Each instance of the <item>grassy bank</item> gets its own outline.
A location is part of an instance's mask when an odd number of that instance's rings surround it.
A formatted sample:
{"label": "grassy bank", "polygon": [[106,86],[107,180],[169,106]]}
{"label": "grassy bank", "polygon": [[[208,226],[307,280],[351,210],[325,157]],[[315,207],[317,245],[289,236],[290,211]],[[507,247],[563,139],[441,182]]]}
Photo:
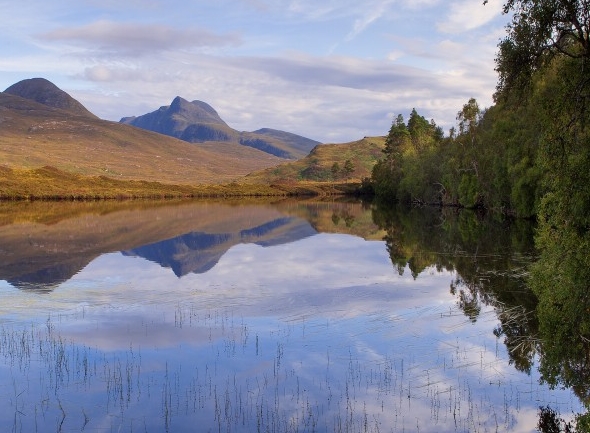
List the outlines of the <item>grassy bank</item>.
{"label": "grassy bank", "polygon": [[144,181],[120,180],[104,176],[91,177],[62,171],[50,166],[34,169],[15,169],[0,167],[0,200],[87,200],[132,199],[190,198],[203,197],[260,196],[317,195],[341,195],[354,193],[359,185],[351,182],[293,182],[266,184],[232,182],[228,184],[183,185]]}

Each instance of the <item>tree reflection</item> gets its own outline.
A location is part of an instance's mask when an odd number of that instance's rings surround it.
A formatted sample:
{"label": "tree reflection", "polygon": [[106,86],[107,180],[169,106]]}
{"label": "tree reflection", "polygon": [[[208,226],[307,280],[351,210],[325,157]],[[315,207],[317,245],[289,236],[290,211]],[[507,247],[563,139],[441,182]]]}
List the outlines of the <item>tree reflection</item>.
{"label": "tree reflection", "polygon": [[[520,220],[497,220],[470,212],[445,209],[397,209],[390,206],[375,205],[373,219],[387,234],[384,239],[394,268],[401,274],[409,270],[415,279],[428,267],[456,272],[456,276],[450,286],[450,293],[456,297],[458,306],[471,321],[477,321],[483,306],[493,306],[499,321],[493,333],[502,339],[508,350],[510,363],[519,371],[529,373],[537,356],[542,381],[554,387],[562,386],[571,388],[587,408],[590,403],[590,246],[588,232],[562,230],[551,233],[540,233],[542,252],[538,255],[534,246],[534,224]],[[539,412],[539,431],[574,431],[561,429],[566,425],[551,408],[541,408]],[[590,431],[590,413],[577,415],[576,424],[577,431]],[[546,430],[551,426],[560,426],[561,430]],[[554,415],[555,423],[547,422]]]}
{"label": "tree reflection", "polygon": [[[590,406],[590,233],[587,228],[581,230],[569,221],[555,219],[552,224],[544,224],[538,238],[542,251],[540,258],[532,268],[530,284],[539,300],[539,305],[537,311],[539,323],[539,337],[541,341],[541,355],[540,370],[543,380],[554,387],[563,386],[573,389],[586,407]],[[590,431],[590,413],[578,416],[578,431]]]}
{"label": "tree reflection", "polygon": [[393,266],[400,275],[409,270],[415,279],[426,269],[433,266],[438,270],[456,271],[456,276],[450,286],[450,293],[456,297],[458,306],[472,322],[477,321],[483,306],[492,306],[500,321],[494,332],[498,338],[503,338],[509,352],[510,362],[520,371],[529,373],[538,350],[538,325],[535,313],[538,298],[526,286],[527,269],[535,256],[533,237],[534,224],[527,221],[498,221],[470,212],[431,208],[411,209],[397,209],[392,207],[376,205],[372,215],[376,224],[386,231],[385,242]]}

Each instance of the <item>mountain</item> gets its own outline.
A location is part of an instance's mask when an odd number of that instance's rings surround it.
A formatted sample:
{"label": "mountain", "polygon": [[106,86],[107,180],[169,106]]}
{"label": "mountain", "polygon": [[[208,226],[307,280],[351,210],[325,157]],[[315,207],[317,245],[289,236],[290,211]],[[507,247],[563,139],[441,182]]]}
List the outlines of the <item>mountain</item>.
{"label": "mountain", "polygon": [[313,148],[320,144],[320,142],[304,138],[298,135],[284,131],[267,128],[262,128],[251,133],[253,134],[265,136],[271,139],[279,140],[285,143],[294,149],[306,155],[308,155]]}
{"label": "mountain", "polygon": [[79,102],[49,81],[43,78],[34,78],[21,81],[7,88],[5,93],[31,100],[50,107],[64,110],[76,115],[87,116],[93,118],[98,118],[89,111]]}
{"label": "mountain", "polygon": [[222,120],[214,109],[206,103],[199,101],[189,102],[180,97],[176,97],[169,106],[164,106],[153,112],[137,117],[123,117],[120,122],[174,137],[190,142],[209,141],[229,141],[230,134],[235,135],[234,131]]}
{"label": "mountain", "polygon": [[162,106],[158,110],[136,117],[123,117],[120,122],[174,137],[192,143],[205,143],[218,142],[231,143],[254,148],[277,157],[287,159],[298,159],[307,155],[319,142],[291,133],[269,129],[262,129],[252,132],[240,132],[227,125],[213,108],[204,102],[196,100],[191,102],[177,96],[169,106]]}
{"label": "mountain", "polygon": [[[72,97],[47,80],[36,78],[19,82],[0,93],[0,168],[13,169],[34,169],[46,166],[52,166],[62,171],[88,176],[106,176],[122,180],[134,180],[153,181],[172,184],[199,184],[222,183],[234,181],[253,171],[275,166],[285,160],[255,149],[232,142],[224,142],[208,147],[196,146],[178,139],[117,122],[108,121],[97,118]],[[201,117],[214,121],[217,116],[201,106]],[[0,190],[2,177],[0,172]]]}

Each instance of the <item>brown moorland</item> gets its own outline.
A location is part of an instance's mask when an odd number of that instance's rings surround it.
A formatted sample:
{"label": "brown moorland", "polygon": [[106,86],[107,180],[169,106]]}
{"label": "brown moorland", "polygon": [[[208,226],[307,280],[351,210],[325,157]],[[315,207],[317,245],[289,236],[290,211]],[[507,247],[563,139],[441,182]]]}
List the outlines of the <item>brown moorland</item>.
{"label": "brown moorland", "polygon": [[218,183],[231,182],[254,170],[275,166],[284,160],[251,148],[230,143],[220,143],[218,147],[203,148],[177,139],[127,125],[78,114],[44,105],[27,99],[5,93],[0,93],[0,162],[4,168],[33,169],[50,165],[61,171],[88,176],[106,176],[122,180],[139,180],[178,184]]}
{"label": "brown moorland", "polygon": [[[316,146],[308,156],[299,161],[285,164],[285,160],[253,148],[233,143],[212,143],[192,144],[178,139],[124,124],[99,119],[63,91],[44,79],[25,80],[34,84],[33,89],[18,83],[0,94],[0,199],[87,199],[240,196],[295,195],[329,195],[351,193],[357,188],[359,179],[369,175],[372,167],[381,154],[383,138],[366,138],[353,143]],[[354,168],[350,171],[343,171],[347,162]],[[334,165],[340,167],[340,171],[334,172]]]}

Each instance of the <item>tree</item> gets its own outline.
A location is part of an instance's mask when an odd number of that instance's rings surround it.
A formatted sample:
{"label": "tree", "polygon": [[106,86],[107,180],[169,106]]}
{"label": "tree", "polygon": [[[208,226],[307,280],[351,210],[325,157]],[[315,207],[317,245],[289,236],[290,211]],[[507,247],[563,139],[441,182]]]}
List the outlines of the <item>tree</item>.
{"label": "tree", "polygon": [[[537,164],[544,173],[545,204],[541,205],[540,220],[559,228],[558,231],[574,229],[586,233],[590,224],[590,194],[587,186],[590,179],[590,73],[590,0],[507,0],[504,5],[504,13],[513,12],[512,22],[507,29],[507,36],[501,41],[496,61],[499,74],[498,92],[495,98],[520,107],[525,99],[527,104],[534,106],[536,115],[539,119],[540,137],[538,144]],[[544,234],[543,223],[539,231]]]}
{"label": "tree", "polygon": [[[542,173],[543,194],[537,215],[539,223],[536,241],[541,256],[532,268],[529,283],[538,298],[539,339],[543,347],[540,369],[543,380],[552,385],[571,387],[588,407],[590,403],[590,322],[588,315],[590,308],[590,187],[590,78],[590,0],[507,0],[504,5],[504,13],[514,13],[505,38],[501,41],[496,61],[499,78],[496,100],[516,107],[527,105],[534,108],[539,128],[538,151],[535,163]],[[583,422],[588,425],[590,414],[578,416],[578,425]]]}
{"label": "tree", "polygon": [[534,73],[550,65],[557,55],[582,60],[580,66],[584,66],[590,58],[590,0],[507,0],[502,10],[506,14],[513,12],[512,22],[507,26],[507,36],[499,43],[499,53],[496,58],[497,70],[499,74],[498,92],[505,95],[512,91],[518,91],[529,86]]}
{"label": "tree", "polygon": [[334,180],[338,180],[337,179],[340,173],[340,167],[338,163],[339,162],[334,162],[331,168],[332,175]]}
{"label": "tree", "polygon": [[475,137],[476,129],[480,121],[481,117],[481,111],[477,102],[474,98],[470,98],[468,102],[464,105],[462,109],[457,115],[457,119],[459,122],[459,134],[468,134],[471,139],[471,144],[473,145],[475,141]]}
{"label": "tree", "polygon": [[411,138],[412,143],[415,149],[421,150],[429,146],[434,140],[433,125],[427,121],[424,117],[418,114],[415,108],[411,112],[407,127]]}
{"label": "tree", "polygon": [[348,180],[352,174],[355,170],[355,169],[354,165],[350,159],[347,159],[345,162],[343,169],[345,176]]}
{"label": "tree", "polygon": [[410,138],[410,134],[404,122],[403,114],[398,114],[395,120],[394,120],[386,138],[384,152],[387,158],[392,162],[396,161],[399,162],[403,148]]}
{"label": "tree", "polygon": [[428,121],[413,108],[406,126],[403,116],[399,114],[394,120],[387,136],[384,151],[385,157],[374,166],[372,177],[375,192],[377,196],[388,199],[406,201],[428,202],[439,201],[441,188],[440,179],[440,163],[437,159],[439,150],[436,146],[441,143],[444,135],[441,128],[436,125],[434,121]]}

